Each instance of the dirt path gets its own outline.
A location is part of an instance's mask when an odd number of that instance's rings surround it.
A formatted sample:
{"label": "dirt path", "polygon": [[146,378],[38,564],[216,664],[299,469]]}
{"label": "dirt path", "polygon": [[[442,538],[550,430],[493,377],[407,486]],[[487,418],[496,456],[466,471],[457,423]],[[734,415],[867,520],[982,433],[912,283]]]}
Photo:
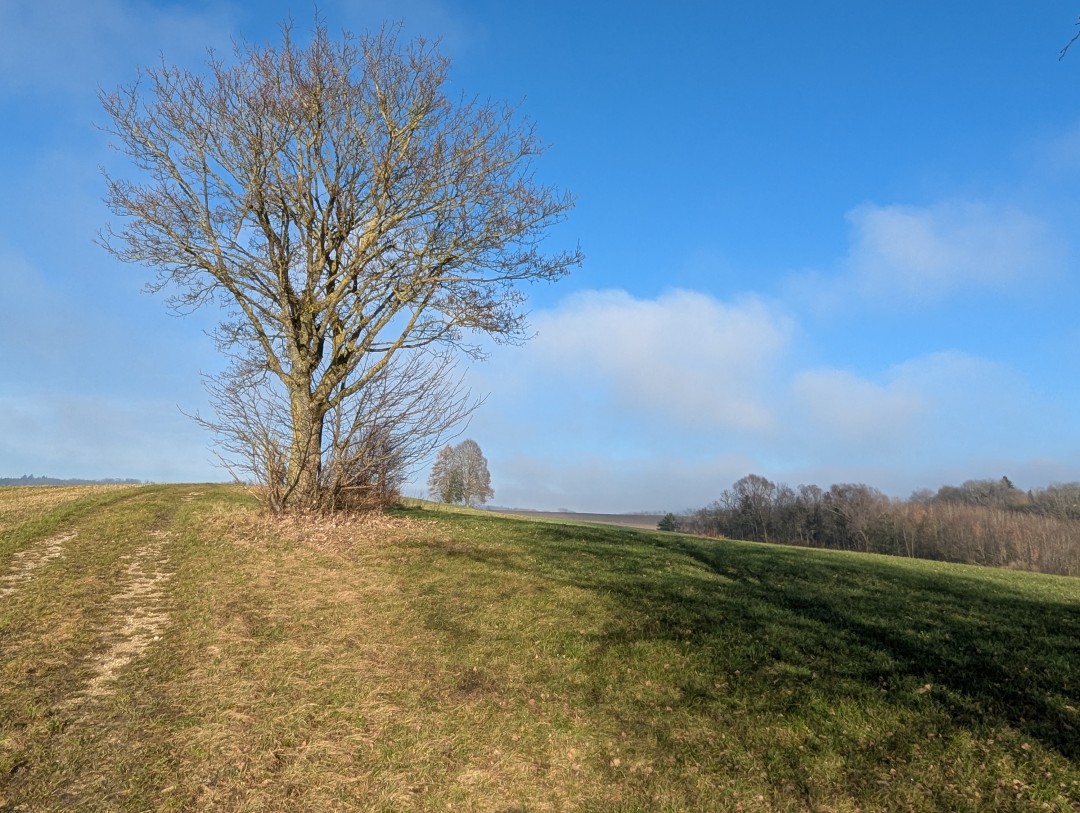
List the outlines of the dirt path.
{"label": "dirt path", "polygon": [[13,554],[11,569],[0,577],[0,598],[8,597],[33,578],[36,572],[51,562],[63,556],[65,544],[77,535],[73,532],[67,532],[43,541],[36,545]]}
{"label": "dirt path", "polygon": [[[172,575],[166,546],[172,535],[168,530],[138,530],[130,537],[123,535],[103,538],[93,527],[116,508],[104,506],[80,518],[77,526],[36,541],[11,556],[0,575],[0,601],[20,599],[16,594],[35,590],[35,580],[52,571],[49,590],[55,589],[56,576],[73,585],[87,566],[87,556],[120,544],[119,571],[112,581],[103,584],[92,601],[105,612],[96,612],[89,639],[98,641],[70,662],[79,674],[90,674],[77,689],[70,692],[61,706],[71,708],[111,693],[118,675],[141,657],[151,645],[165,634],[170,620],[166,587]],[[60,501],[48,494],[41,498],[34,492],[26,496],[35,499],[46,511],[33,512],[23,508],[24,520],[46,512]],[[192,492],[181,497],[182,502],[192,500],[200,492]],[[121,511],[129,510],[129,503]]]}
{"label": "dirt path", "polygon": [[[173,592],[182,555],[174,548],[181,535],[177,529],[188,502],[199,492],[148,487],[72,501],[49,493],[27,492],[25,504],[6,494],[10,545],[0,566],[0,773],[0,810],[85,810],[92,813],[124,809],[130,780],[141,775],[140,758],[160,747],[148,709],[157,699],[149,656],[169,645],[175,616]],[[145,800],[136,809],[159,809]]]}
{"label": "dirt path", "polygon": [[169,562],[163,547],[169,536],[169,532],[151,532],[146,542],[132,553],[124,557],[128,563],[118,584],[119,589],[110,599],[111,610],[109,620],[100,632],[101,639],[108,644],[107,649],[92,659],[93,676],[76,698],[83,699],[98,697],[109,693],[118,673],[142,655],[153,642],[160,640],[169,621],[166,603],[165,586],[172,574],[168,569]]}

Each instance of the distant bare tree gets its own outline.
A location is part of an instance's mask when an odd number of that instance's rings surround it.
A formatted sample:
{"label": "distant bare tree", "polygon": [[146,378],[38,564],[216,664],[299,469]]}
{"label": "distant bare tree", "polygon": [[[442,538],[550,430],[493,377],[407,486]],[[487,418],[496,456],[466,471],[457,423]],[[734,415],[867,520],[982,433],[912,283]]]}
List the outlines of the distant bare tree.
{"label": "distant bare tree", "polygon": [[710,505],[677,518],[678,529],[706,535],[778,542],[1038,571],[1072,576],[1080,575],[1080,483],[1055,484],[1028,492],[1018,490],[1006,476],[998,480],[970,480],[958,487],[946,485],[936,492],[916,491],[909,500],[895,500],[865,484],[834,484],[826,491],[815,485],[801,485],[796,492],[782,484],[777,485],[757,475],[750,475],[735,484]]}
{"label": "distant bare tree", "polygon": [[463,502],[463,486],[461,477],[455,466],[455,447],[448,445],[441,448],[433,463],[429,476],[428,485],[430,495],[440,502],[449,503]]}
{"label": "distant bare tree", "polygon": [[458,466],[462,481],[462,492],[463,500],[468,507],[475,503],[483,504],[495,494],[490,483],[490,476],[487,461],[479,446],[474,440],[466,439],[458,445],[457,450]]}
{"label": "distant bare tree", "polygon": [[473,439],[466,439],[456,446],[446,446],[439,453],[433,465],[429,479],[429,492],[442,502],[460,502],[470,507],[475,503],[482,504],[493,496],[487,462],[478,444]]}
{"label": "distant bare tree", "polygon": [[988,507],[1015,508],[1023,508],[1029,501],[1028,496],[1014,486],[1007,476],[999,479],[982,479],[965,481],[961,486],[942,486],[934,499],[940,502],[951,502]]}
{"label": "distant bare tree", "polygon": [[824,496],[824,504],[837,525],[837,536],[849,542],[843,546],[865,551],[872,550],[874,528],[884,516],[889,506],[889,498],[879,490],[868,485],[846,483],[844,484],[833,484]]}
{"label": "distant bare tree", "polygon": [[824,499],[824,492],[819,486],[812,484],[803,484],[799,486],[794,508],[797,515],[796,528],[796,535],[791,541],[797,541],[801,544],[813,546],[822,544],[824,537],[824,520],[825,516]]}
{"label": "distant bare tree", "polygon": [[772,523],[773,502],[776,494],[776,485],[764,477],[753,473],[735,482],[729,496],[722,496],[721,500],[730,503],[733,509],[738,535],[757,540],[768,542],[770,527]]}
{"label": "distant bare tree", "polygon": [[[402,44],[395,29],[333,41],[319,21],[309,44],[301,48],[285,25],[280,48],[238,44],[233,65],[212,54],[203,73],[167,66],[144,70],[136,83],[100,97],[113,134],[136,170],[131,179],[108,177],[107,203],[124,224],[103,234],[103,243],[117,258],[156,268],[155,290],[170,288],[170,304],[182,313],[214,301],[227,309],[215,339],[241,362],[215,383],[226,406],[216,423],[233,421],[245,447],[259,450],[252,474],[267,478],[276,510],[332,508],[344,489],[372,473],[369,456],[384,425],[357,423],[358,416],[387,416],[395,400],[386,388],[392,382],[416,384],[424,367],[419,355],[395,367],[397,355],[446,346],[481,355],[470,334],[477,331],[500,341],[520,341],[527,335],[521,281],[555,281],[580,261],[580,252],[542,253],[541,238],[572,208],[572,198],[534,180],[533,161],[543,150],[531,127],[506,106],[450,97],[446,93],[448,61],[422,40]],[[270,402],[261,400],[272,381]]]}
{"label": "distant bare tree", "polygon": [[1048,516],[1066,519],[1080,519],[1080,483],[1055,483],[1046,487],[1033,490],[1030,499],[1032,511]]}

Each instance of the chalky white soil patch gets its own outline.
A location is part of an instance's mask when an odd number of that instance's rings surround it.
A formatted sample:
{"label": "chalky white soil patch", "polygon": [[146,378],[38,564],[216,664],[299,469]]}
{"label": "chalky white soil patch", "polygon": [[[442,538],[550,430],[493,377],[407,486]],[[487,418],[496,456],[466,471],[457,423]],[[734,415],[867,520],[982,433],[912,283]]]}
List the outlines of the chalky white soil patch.
{"label": "chalky white soil patch", "polygon": [[15,553],[12,557],[10,570],[0,578],[0,598],[4,598],[12,594],[33,577],[35,573],[50,562],[63,556],[65,544],[76,536],[73,531],[50,538],[39,544]]}
{"label": "chalky white soil patch", "polygon": [[164,586],[173,575],[167,570],[168,559],[163,547],[169,535],[165,532],[152,532],[148,541],[125,558],[127,565],[120,580],[120,591],[111,597],[112,610],[109,621],[102,632],[102,638],[108,645],[106,650],[95,657],[92,663],[93,675],[77,699],[99,697],[110,693],[117,674],[142,655],[153,642],[159,640],[169,621]]}

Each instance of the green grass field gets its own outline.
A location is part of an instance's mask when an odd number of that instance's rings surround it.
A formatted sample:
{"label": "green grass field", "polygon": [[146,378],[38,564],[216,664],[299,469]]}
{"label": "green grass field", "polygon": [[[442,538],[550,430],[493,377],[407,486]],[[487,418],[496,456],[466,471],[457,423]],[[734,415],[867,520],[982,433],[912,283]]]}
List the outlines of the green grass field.
{"label": "green grass field", "polygon": [[277,522],[264,518],[241,491],[219,486],[0,489],[0,810],[36,811],[709,811],[1080,810],[1080,580],[601,527],[412,509],[349,521]]}

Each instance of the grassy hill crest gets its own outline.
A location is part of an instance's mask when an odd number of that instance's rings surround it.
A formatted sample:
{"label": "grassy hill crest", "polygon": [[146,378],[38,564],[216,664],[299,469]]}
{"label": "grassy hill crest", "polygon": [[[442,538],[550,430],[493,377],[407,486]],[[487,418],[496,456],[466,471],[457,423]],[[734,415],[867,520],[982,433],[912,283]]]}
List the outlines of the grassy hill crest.
{"label": "grassy hill crest", "polygon": [[672,534],[411,508],[354,520],[271,521],[240,491],[221,486],[0,489],[0,759],[0,810],[458,810],[509,811],[782,810],[1076,810],[1080,794],[1080,580],[884,557],[710,540]]}

